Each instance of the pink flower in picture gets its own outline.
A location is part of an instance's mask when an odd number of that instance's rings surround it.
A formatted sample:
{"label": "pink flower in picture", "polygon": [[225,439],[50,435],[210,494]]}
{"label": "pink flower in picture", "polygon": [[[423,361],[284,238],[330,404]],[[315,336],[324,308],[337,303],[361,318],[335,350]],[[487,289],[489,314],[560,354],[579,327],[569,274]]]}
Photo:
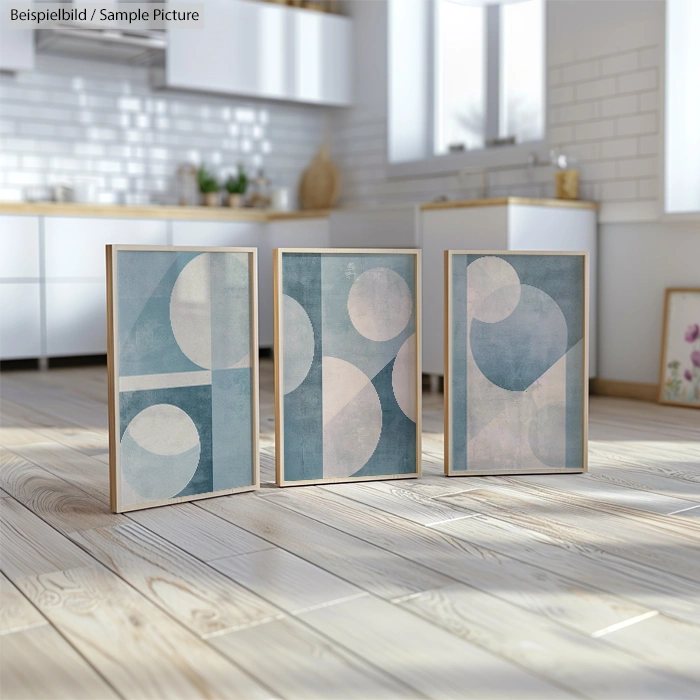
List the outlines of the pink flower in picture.
{"label": "pink flower in picture", "polygon": [[691,371],[688,369],[687,368],[684,372],[684,378],[689,382],[691,382],[693,377]]}
{"label": "pink flower in picture", "polygon": [[696,341],[700,336],[700,324],[691,324],[688,328],[685,334],[685,339],[688,343],[692,343]]}
{"label": "pink flower in picture", "polygon": [[700,368],[700,350],[696,350],[691,353],[690,357],[692,364],[696,367]]}

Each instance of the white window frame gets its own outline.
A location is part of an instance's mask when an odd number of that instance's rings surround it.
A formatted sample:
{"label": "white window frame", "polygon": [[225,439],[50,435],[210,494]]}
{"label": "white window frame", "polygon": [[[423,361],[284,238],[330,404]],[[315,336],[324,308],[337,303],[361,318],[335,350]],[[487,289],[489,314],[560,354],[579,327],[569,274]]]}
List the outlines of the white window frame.
{"label": "white window frame", "polygon": [[[436,100],[434,79],[435,61],[435,7],[430,7],[426,15],[424,45],[425,54],[423,58],[427,65],[425,99],[429,105],[425,119],[425,155],[419,159],[395,162],[391,162],[392,92],[395,78],[393,74],[391,47],[391,18],[388,3],[403,0],[387,0],[387,25],[390,46],[387,58],[387,138],[386,158],[387,176],[394,178],[405,178],[417,176],[435,176],[489,168],[526,166],[532,162],[533,154],[540,160],[548,160],[548,126],[546,12],[546,1],[543,10],[543,35],[545,39],[543,49],[543,123],[544,137],[538,140],[511,145],[485,147],[478,150],[438,155],[434,154]],[[498,70],[498,60],[494,69],[493,60],[487,63],[487,76],[493,70]],[[500,104],[500,81],[499,89],[487,91],[487,101],[491,93],[495,93]],[[495,115],[489,120],[498,127],[498,106]],[[423,0],[432,5],[434,0]],[[487,138],[493,136],[488,132]]]}

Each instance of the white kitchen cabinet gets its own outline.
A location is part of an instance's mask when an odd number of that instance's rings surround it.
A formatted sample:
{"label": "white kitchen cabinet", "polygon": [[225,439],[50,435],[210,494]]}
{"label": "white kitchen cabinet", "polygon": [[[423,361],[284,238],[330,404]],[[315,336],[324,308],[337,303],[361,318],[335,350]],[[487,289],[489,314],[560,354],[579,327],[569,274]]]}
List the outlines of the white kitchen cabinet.
{"label": "white kitchen cabinet", "polygon": [[258,247],[265,224],[255,222],[230,222],[174,221],[172,225],[172,245],[181,246],[251,247]]}
{"label": "white kitchen cabinet", "polygon": [[0,0],[0,47],[0,70],[9,71],[24,71],[33,69],[35,60],[34,28],[19,28],[10,26],[10,20],[4,19],[7,6],[11,4],[10,0]]}
{"label": "white kitchen cabinet", "polygon": [[332,211],[329,218],[330,232],[330,245],[335,248],[415,248],[419,246],[417,218],[418,206],[410,204],[371,208],[362,208]]}
{"label": "white kitchen cabinet", "polygon": [[105,246],[109,244],[168,245],[168,222],[161,220],[71,217],[44,217],[45,295],[46,300],[45,353],[48,357],[106,354],[106,296],[105,279],[106,273]]}
{"label": "white kitchen cabinet", "polygon": [[29,358],[39,358],[42,354],[41,331],[41,291],[39,283],[12,283],[0,281],[0,359],[7,360]]}
{"label": "white kitchen cabinet", "polygon": [[169,28],[165,78],[167,87],[332,105],[346,105],[350,103],[350,53],[351,19],[251,0],[207,0],[204,7],[206,15],[203,26],[195,30]]}
{"label": "white kitchen cabinet", "polygon": [[92,355],[107,354],[106,332],[106,281],[46,282],[46,353],[48,357]]}
{"label": "white kitchen cabinet", "polygon": [[259,346],[266,349],[273,347],[273,292],[272,251],[274,247],[296,247],[325,248],[329,246],[329,227],[327,218],[285,219],[269,221],[206,221],[112,218],[5,215],[0,218],[0,359],[91,355],[106,353],[105,246],[111,244],[235,247],[254,247],[258,249],[259,329]]}
{"label": "white kitchen cabinet", "polygon": [[38,279],[40,275],[40,260],[39,217],[21,216],[0,216],[0,279],[7,278],[15,279],[20,278],[31,278]]}
{"label": "white kitchen cabinet", "polygon": [[94,218],[76,217],[46,217],[44,223],[46,275],[47,279],[86,278],[105,277],[106,271],[105,245],[111,244],[166,245],[168,241],[168,222],[159,220]]}
{"label": "white kitchen cabinet", "polygon": [[349,67],[351,47],[351,23],[347,18],[309,11],[297,10],[290,13],[290,17],[293,27],[293,48],[294,68],[292,92],[292,98],[302,102],[336,105],[349,105],[351,100],[351,73]]}
{"label": "white kitchen cabinet", "polygon": [[0,359],[4,360],[37,357],[41,356],[41,291],[40,278],[41,274],[40,251],[39,218],[27,216],[0,216]]}
{"label": "white kitchen cabinet", "polygon": [[513,198],[494,205],[445,208],[424,208],[420,217],[420,235],[423,251],[423,371],[429,374],[444,375],[444,251],[449,249],[458,250],[496,250],[587,251],[589,256],[589,376],[595,378],[597,369],[597,216],[594,207],[583,208],[575,203],[570,206],[551,206],[541,200],[532,200],[528,203]]}

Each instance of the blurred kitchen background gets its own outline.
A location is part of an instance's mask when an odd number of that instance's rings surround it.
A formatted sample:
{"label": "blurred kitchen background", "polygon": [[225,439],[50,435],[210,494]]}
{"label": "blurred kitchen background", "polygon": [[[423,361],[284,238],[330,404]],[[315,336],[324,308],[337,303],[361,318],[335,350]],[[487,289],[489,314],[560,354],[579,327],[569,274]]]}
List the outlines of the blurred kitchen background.
{"label": "blurred kitchen background", "polygon": [[[603,391],[652,396],[657,379],[663,289],[668,286],[697,286],[700,255],[700,87],[698,83],[700,19],[697,0],[349,0],[286,3],[251,0],[205,0],[210,20],[200,29],[89,28],[70,26],[21,33],[0,25],[0,201],[4,263],[0,262],[0,285],[5,309],[0,354],[3,361],[101,355],[104,351],[103,249],[105,242],[256,245],[260,248],[261,347],[271,346],[270,250],[275,246],[418,246],[424,248],[426,323],[426,344],[441,337],[441,250],[446,247],[586,249],[592,253],[593,374]],[[442,375],[441,339],[424,349],[427,373]]]}

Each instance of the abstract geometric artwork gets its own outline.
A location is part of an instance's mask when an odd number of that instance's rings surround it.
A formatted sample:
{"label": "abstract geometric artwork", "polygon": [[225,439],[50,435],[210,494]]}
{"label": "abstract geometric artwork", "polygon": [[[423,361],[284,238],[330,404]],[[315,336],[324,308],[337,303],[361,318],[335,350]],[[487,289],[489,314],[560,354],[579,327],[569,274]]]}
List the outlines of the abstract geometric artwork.
{"label": "abstract geometric artwork", "polygon": [[286,485],[419,476],[421,451],[420,276],[420,250],[330,250],[275,249],[275,381],[277,484]]}
{"label": "abstract geometric artwork", "polygon": [[110,414],[110,485],[112,510],[120,512],[258,488],[258,442],[257,249],[107,246],[109,402]]}
{"label": "abstract geometric artwork", "polygon": [[587,258],[585,253],[518,253],[445,251],[446,336],[445,397],[445,473],[449,476],[466,475],[580,472],[587,469]]}
{"label": "abstract geometric artwork", "polygon": [[660,377],[660,402],[675,405],[700,408],[700,288],[670,288],[666,290]]}

